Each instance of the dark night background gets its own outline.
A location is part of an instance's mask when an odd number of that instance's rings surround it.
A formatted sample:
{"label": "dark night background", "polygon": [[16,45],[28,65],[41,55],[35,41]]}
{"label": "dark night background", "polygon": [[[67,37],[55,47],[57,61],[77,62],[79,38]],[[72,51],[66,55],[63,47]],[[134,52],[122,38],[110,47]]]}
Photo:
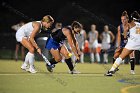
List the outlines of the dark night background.
{"label": "dark night background", "polygon": [[[0,46],[2,47],[4,43],[5,42],[3,38],[5,38],[9,37],[10,38],[11,33],[15,32],[13,31],[12,31],[11,27],[12,25],[17,23],[22,20],[26,21],[27,23],[29,20],[29,18],[31,18],[35,20],[41,20],[41,18],[45,15],[51,15],[55,20],[55,22],[59,22],[58,21],[63,23],[63,25],[69,25],[74,20],[76,20],[82,23],[84,27],[84,29],[88,32],[90,29],[90,25],[93,23],[97,25],[97,30],[102,33],[103,27],[106,24],[110,25],[109,26],[111,31],[115,34],[116,34],[116,28],[120,23],[120,19],[121,13],[125,10],[127,11],[129,15],[135,10],[137,10],[140,14],[140,5],[139,0],[93,0],[4,0],[0,2],[0,30],[1,38]],[[9,6],[15,9],[16,9],[16,11],[10,8],[9,7]],[[23,15],[19,14],[20,11],[22,13],[26,15]],[[4,37],[5,36],[6,36],[8,37]],[[28,15],[28,19],[27,17]]]}
{"label": "dark night background", "polygon": [[0,13],[0,32],[7,33],[11,32],[10,30],[10,26],[17,23],[21,20],[24,20],[29,21],[21,16],[21,15],[14,13],[14,11],[7,8],[2,5],[4,5],[3,2],[5,2],[12,7],[22,13],[31,18],[35,20],[40,20],[44,15],[48,14],[53,16],[56,22],[57,21],[61,22],[65,25],[66,25],[70,24],[73,20],[77,20],[81,22],[84,26],[88,33],[89,28],[90,30],[90,25],[93,23],[97,24],[97,29],[102,30],[102,25],[107,24],[109,24],[116,27],[120,24],[120,17],[121,13],[125,10],[127,10],[129,15],[132,11],[137,10],[139,13],[140,9],[139,0],[95,0],[97,1],[93,0],[4,0],[1,2]]}

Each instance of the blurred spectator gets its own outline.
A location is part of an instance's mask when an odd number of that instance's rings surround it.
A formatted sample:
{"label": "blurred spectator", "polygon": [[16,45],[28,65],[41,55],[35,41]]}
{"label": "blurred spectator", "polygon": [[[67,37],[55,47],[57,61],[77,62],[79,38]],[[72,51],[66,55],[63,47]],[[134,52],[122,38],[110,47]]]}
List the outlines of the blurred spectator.
{"label": "blurred spectator", "polygon": [[87,37],[86,32],[83,28],[79,34],[76,34],[76,38],[78,42],[80,50],[81,50],[80,61],[82,63],[84,63],[84,43]]}
{"label": "blurred spectator", "polygon": [[88,35],[90,47],[90,53],[91,63],[95,62],[94,57],[94,53],[96,57],[96,60],[99,64],[100,62],[100,56],[97,50],[98,46],[98,31],[96,30],[96,26],[97,25],[93,24],[91,26],[91,31],[89,31]]}
{"label": "blurred spectator", "polygon": [[104,27],[104,31],[101,33],[100,38],[102,42],[102,50],[104,54],[103,55],[103,60],[105,64],[108,63],[108,57],[107,50],[110,49],[111,43],[113,43],[113,42],[115,38],[114,34],[110,31],[109,32],[109,28],[108,25],[105,25]]}
{"label": "blurred spectator", "polygon": [[[24,46],[20,45],[22,44],[16,41],[15,54],[15,61],[18,61],[18,53],[21,46],[21,58],[23,62],[24,60],[25,54],[25,50]],[[15,31],[16,31],[22,26],[25,24],[23,21],[20,21],[19,23],[12,26],[11,28]]]}

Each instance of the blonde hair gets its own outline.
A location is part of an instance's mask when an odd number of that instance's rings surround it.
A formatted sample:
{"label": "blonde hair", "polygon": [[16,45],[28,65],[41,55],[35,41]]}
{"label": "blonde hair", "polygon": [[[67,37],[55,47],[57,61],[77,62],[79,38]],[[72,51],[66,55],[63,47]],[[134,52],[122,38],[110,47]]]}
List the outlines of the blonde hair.
{"label": "blonde hair", "polygon": [[46,23],[54,22],[54,19],[49,15],[47,15],[43,17],[42,22],[48,22]]}

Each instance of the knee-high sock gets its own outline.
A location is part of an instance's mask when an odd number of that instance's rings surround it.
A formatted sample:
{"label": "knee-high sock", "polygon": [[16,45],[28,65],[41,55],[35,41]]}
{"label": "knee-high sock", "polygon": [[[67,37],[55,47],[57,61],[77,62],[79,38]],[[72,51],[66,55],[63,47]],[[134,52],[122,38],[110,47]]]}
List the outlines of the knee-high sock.
{"label": "knee-high sock", "polygon": [[115,62],[112,67],[109,71],[113,71],[118,67],[120,67],[118,66],[122,63],[122,59],[120,57],[116,59]]}
{"label": "knee-high sock", "polygon": [[103,56],[104,58],[104,62],[108,63],[108,54],[106,53],[105,52]]}
{"label": "knee-high sock", "polygon": [[57,63],[53,57],[52,59],[50,59],[51,66],[53,64],[57,64],[58,62]]}
{"label": "knee-high sock", "polygon": [[84,53],[81,53],[80,59],[81,63],[84,63]]}
{"label": "knee-high sock", "polygon": [[131,70],[134,70],[135,68],[135,58],[130,58]]}
{"label": "knee-high sock", "polygon": [[94,53],[90,53],[91,62],[94,62]]}
{"label": "knee-high sock", "polygon": [[74,66],[73,66],[71,58],[67,59],[65,59],[65,61],[67,65],[68,66],[70,71],[72,71],[74,68]]}
{"label": "knee-high sock", "polygon": [[99,53],[96,53],[96,58],[97,62],[100,62],[100,57]]}
{"label": "knee-high sock", "polygon": [[24,65],[27,66],[29,62],[29,52],[28,52],[25,57]]}
{"label": "knee-high sock", "polygon": [[28,53],[29,57],[29,61],[30,67],[33,67],[34,65],[35,57],[34,59],[34,54],[29,52]]}

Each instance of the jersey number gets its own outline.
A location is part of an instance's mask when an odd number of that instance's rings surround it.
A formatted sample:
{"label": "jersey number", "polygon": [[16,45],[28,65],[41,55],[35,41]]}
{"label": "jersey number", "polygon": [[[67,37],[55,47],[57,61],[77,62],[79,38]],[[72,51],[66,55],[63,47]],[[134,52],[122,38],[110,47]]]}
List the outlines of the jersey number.
{"label": "jersey number", "polygon": [[136,27],[136,34],[140,34],[140,28],[138,27]]}

